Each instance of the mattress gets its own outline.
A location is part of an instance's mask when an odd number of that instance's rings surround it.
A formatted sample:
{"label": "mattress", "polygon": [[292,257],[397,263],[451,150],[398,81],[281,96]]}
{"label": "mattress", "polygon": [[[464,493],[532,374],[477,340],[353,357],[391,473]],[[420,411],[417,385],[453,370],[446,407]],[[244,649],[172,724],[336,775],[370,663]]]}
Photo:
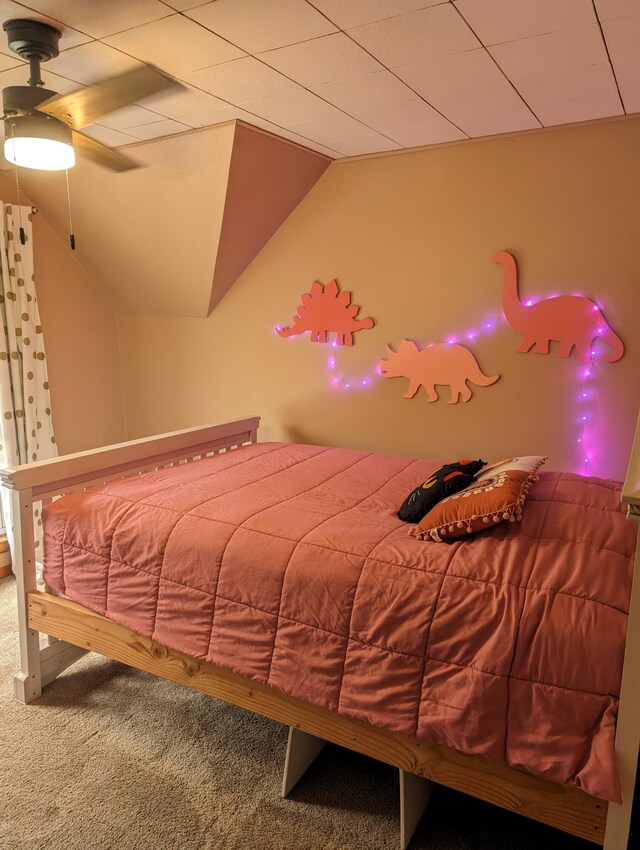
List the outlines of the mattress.
{"label": "mattress", "polygon": [[441,463],[318,446],[263,443],[61,498],[43,511],[45,581],[55,591],[147,637],[320,706],[420,740],[507,763],[609,800],[620,801],[620,786],[614,760],[614,737],[635,546],[635,528],[624,518],[618,483],[557,472],[543,473],[530,492],[521,523],[505,523],[470,538],[445,544],[414,539],[395,513],[407,493]]}

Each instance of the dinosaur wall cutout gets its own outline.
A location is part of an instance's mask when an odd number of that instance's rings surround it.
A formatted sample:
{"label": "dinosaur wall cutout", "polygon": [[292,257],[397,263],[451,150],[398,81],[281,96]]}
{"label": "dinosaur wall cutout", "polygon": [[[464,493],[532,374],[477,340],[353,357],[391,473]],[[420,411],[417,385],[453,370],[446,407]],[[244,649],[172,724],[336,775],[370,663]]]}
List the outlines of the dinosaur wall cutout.
{"label": "dinosaur wall cutout", "polygon": [[467,381],[485,387],[495,383],[501,375],[487,376],[482,372],[474,355],[468,348],[459,344],[447,343],[438,343],[419,349],[416,343],[410,340],[402,340],[396,352],[387,344],[388,359],[380,361],[379,370],[384,377],[405,377],[409,379],[409,386],[403,397],[412,399],[423,385],[430,403],[440,400],[435,385],[449,385],[451,392],[449,404],[457,403],[461,395],[464,402],[468,402],[472,396],[472,391],[467,385]]}
{"label": "dinosaur wall cutout", "polygon": [[504,271],[503,308],[506,319],[513,329],[522,335],[522,340],[517,352],[528,353],[533,346],[536,354],[548,354],[551,340],[560,342],[557,352],[558,357],[569,357],[574,347],[580,358],[586,362],[592,360],[594,340],[601,340],[611,348],[611,355],[598,354],[604,362],[616,362],[624,355],[624,344],[607,323],[598,305],[584,296],[566,295],[551,297],[533,304],[523,304],[519,299],[517,265],[514,257],[505,250],[494,254],[493,261],[502,264]]}
{"label": "dinosaur wall cutout", "polygon": [[327,333],[333,332],[336,334],[336,343],[340,345],[353,346],[353,333],[360,330],[372,328],[375,324],[372,318],[356,319],[360,307],[351,304],[351,293],[347,291],[340,291],[335,279],[324,286],[316,280],[312,285],[310,292],[302,295],[302,301],[290,327],[276,327],[276,331],[282,338],[310,332],[310,342],[327,343]]}

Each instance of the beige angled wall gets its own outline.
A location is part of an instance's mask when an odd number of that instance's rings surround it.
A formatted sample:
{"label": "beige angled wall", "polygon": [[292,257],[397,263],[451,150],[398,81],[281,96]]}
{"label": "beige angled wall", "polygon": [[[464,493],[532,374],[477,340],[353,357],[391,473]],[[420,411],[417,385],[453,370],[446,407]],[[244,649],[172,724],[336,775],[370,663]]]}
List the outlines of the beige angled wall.
{"label": "beige angled wall", "polygon": [[[70,250],[59,238],[48,224],[40,211],[33,218],[34,257],[37,294],[45,339],[52,406],[53,421],[59,452],[63,454],[121,441],[125,438],[124,412],[117,323],[115,312]],[[0,200],[16,203],[16,190],[10,173],[0,174]],[[22,196],[22,204],[30,203]]]}
{"label": "beige angled wall", "polygon": [[370,388],[347,392],[330,387],[326,346],[310,344],[307,336],[284,340],[274,334],[274,325],[289,323],[303,293],[315,278],[325,283],[335,276],[377,326],[357,334],[354,349],[337,349],[338,372],[353,379],[371,374],[386,345],[408,337],[424,344],[472,329],[501,311],[502,273],[490,258],[499,249],[513,250],[521,263],[523,294],[542,296],[560,292],[583,292],[601,303],[611,324],[627,343],[627,353],[619,363],[596,366],[589,437],[596,474],[622,477],[640,401],[638,324],[640,319],[640,118],[460,144],[432,150],[333,164],[207,319],[122,315],[120,323],[129,437],[256,413],[262,415],[266,437],[451,459],[466,454],[492,459],[511,454],[549,454],[549,468],[578,468],[578,419],[582,412],[577,360],[516,353],[519,337],[506,323],[473,345],[484,372],[502,374],[499,383],[477,391],[469,404],[447,405],[447,390],[439,403],[429,404],[422,389],[412,401],[403,399],[407,381],[376,378]]}

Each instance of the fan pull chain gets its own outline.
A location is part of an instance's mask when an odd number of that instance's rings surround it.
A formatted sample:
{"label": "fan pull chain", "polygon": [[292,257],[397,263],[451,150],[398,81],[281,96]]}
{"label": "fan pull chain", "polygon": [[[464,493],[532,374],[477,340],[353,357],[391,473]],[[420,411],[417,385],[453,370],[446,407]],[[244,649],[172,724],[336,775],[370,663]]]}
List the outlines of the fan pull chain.
{"label": "fan pull chain", "polygon": [[[19,178],[19,173],[17,164],[14,161],[18,205],[19,227],[19,236],[21,245],[26,245],[26,240],[25,233],[22,221],[21,200]],[[14,139],[13,126],[13,121],[10,121],[11,135],[12,140]]]}
{"label": "fan pull chain", "polygon": [[70,247],[72,251],[75,251],[75,236],[73,231],[73,227],[71,207],[70,189],[69,178],[69,173],[67,168],[65,171],[66,181],[67,195],[68,205],[69,227],[69,237]]}

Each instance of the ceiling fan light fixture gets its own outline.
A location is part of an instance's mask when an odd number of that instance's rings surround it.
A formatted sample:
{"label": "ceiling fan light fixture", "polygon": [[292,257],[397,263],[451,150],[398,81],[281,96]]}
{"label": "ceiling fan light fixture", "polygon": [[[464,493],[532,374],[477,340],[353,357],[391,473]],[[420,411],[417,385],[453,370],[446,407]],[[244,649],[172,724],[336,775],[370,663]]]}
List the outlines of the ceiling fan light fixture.
{"label": "ceiling fan light fixture", "polygon": [[5,131],[4,154],[8,162],[23,167],[41,170],[65,170],[75,165],[75,154],[73,149],[71,128],[62,122],[40,113],[32,115],[18,116],[5,119]]}

